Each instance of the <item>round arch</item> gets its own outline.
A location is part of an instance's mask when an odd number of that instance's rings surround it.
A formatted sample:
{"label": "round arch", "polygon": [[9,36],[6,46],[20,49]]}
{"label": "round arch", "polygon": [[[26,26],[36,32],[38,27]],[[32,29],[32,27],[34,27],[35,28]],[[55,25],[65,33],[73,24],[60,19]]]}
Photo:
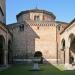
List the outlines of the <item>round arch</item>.
{"label": "round arch", "polygon": [[70,46],[69,51],[70,49],[70,63],[73,63],[75,60],[75,36],[72,32],[69,36],[69,40]]}
{"label": "round arch", "polygon": [[38,57],[41,58],[40,62],[38,63],[43,63],[43,57],[41,56],[43,56],[41,51],[37,51],[34,53],[34,57]]}
{"label": "round arch", "polygon": [[70,46],[70,48],[72,44],[73,44],[75,40],[75,36],[72,32],[69,36],[69,40]]}
{"label": "round arch", "polygon": [[34,57],[42,57],[42,52],[38,51],[36,51],[34,55]]}
{"label": "round arch", "polygon": [[1,65],[4,64],[4,50],[5,40],[3,35],[0,35],[0,63]]}
{"label": "round arch", "polygon": [[64,51],[65,48],[65,39],[63,38],[61,42],[61,46]]}
{"label": "round arch", "polygon": [[11,40],[8,40],[8,64],[11,64],[12,62],[12,55],[11,44],[12,43]]}
{"label": "round arch", "polygon": [[65,41],[64,37],[61,41],[61,48],[62,46],[61,51],[61,59],[62,63],[66,64],[65,63]]}

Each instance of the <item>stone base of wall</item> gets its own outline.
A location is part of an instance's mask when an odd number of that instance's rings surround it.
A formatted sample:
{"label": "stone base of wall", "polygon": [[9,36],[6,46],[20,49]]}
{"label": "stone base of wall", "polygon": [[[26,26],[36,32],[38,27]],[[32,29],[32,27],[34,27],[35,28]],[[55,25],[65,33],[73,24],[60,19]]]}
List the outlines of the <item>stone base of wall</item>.
{"label": "stone base of wall", "polygon": [[[14,58],[13,63],[18,64],[27,64],[25,63],[29,64],[32,64],[33,63],[33,59],[15,59]],[[43,63],[46,64],[57,64],[57,59],[43,59]],[[60,62],[60,59],[59,60]]]}
{"label": "stone base of wall", "polygon": [[[43,60],[45,62],[43,63],[52,64],[57,64],[57,59],[47,59]],[[59,58],[58,61],[60,60]]]}

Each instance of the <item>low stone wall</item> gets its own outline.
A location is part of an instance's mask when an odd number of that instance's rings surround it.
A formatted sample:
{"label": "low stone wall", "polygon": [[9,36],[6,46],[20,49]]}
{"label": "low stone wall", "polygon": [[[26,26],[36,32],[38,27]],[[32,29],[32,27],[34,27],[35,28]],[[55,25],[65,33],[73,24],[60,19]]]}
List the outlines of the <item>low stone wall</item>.
{"label": "low stone wall", "polygon": [[[33,63],[33,59],[13,59],[13,63],[18,64],[32,64]],[[45,59],[47,60],[43,59],[43,63],[46,64],[57,64],[57,59]],[[59,59],[58,59],[59,61],[61,60]],[[34,60],[36,60],[35,58]]]}

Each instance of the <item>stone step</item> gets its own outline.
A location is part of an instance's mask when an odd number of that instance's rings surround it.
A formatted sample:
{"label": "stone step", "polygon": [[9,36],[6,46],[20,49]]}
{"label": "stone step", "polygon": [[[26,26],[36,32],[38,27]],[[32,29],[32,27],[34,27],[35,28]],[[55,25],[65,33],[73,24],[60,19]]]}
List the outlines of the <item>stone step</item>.
{"label": "stone step", "polygon": [[75,66],[72,66],[72,64],[66,64],[65,66],[65,70],[75,70]]}
{"label": "stone step", "polygon": [[10,67],[10,65],[5,65],[7,66],[4,65],[0,67],[0,71],[2,71]]}

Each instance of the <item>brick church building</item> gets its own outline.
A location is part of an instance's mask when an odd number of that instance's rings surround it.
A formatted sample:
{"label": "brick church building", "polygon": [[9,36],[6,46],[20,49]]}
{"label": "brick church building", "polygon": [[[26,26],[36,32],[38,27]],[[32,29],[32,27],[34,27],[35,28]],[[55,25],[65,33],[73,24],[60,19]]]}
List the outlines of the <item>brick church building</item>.
{"label": "brick church building", "polygon": [[[33,61],[32,60],[36,53],[39,55],[40,54],[43,59],[43,63],[47,63],[56,64],[58,63],[63,64],[70,64],[75,61],[75,46],[74,48],[75,42],[75,19],[69,23],[62,22],[58,21],[56,21],[56,16],[51,12],[45,10],[39,9],[33,9],[22,11],[18,14],[16,15],[17,21],[17,22],[12,24],[6,25],[6,15],[5,10],[6,12],[5,5],[5,0],[0,1],[0,64],[10,64],[12,62],[17,62],[17,63],[21,62],[25,62],[29,63]],[[73,61],[72,59],[73,57]]]}

